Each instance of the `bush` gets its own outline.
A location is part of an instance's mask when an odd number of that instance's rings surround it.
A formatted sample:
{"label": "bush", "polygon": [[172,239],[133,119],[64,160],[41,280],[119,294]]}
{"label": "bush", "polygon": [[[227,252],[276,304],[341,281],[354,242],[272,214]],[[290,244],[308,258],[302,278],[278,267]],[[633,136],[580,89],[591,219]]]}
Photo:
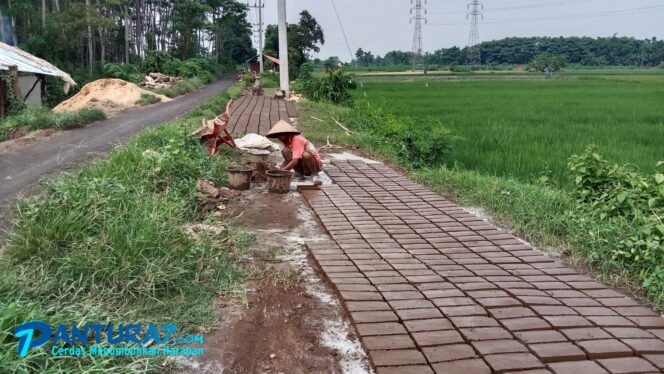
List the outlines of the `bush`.
{"label": "bush", "polygon": [[143,81],[144,76],[135,65],[131,64],[107,63],[103,69],[106,76],[114,78],[121,79],[126,81],[135,83],[139,83]]}
{"label": "bush", "polygon": [[660,161],[654,174],[649,176],[644,175],[630,165],[611,165],[599,155],[594,147],[590,147],[582,155],[570,157],[569,167],[573,174],[576,187],[573,194],[577,202],[575,209],[570,213],[572,224],[579,227],[579,235],[576,240],[588,248],[586,256],[591,263],[595,263],[607,269],[624,269],[641,281],[644,288],[649,294],[662,296],[664,289],[664,176],[663,170],[664,162]]}
{"label": "bush", "polygon": [[537,71],[542,72],[548,69],[553,69],[554,71],[558,71],[562,69],[566,65],[566,61],[564,57],[545,52],[534,57],[532,61],[529,63],[528,67]]}
{"label": "bush", "polygon": [[450,71],[457,73],[469,73],[473,71],[468,67],[469,66],[464,65],[454,64],[449,67]]}
{"label": "bush", "polygon": [[149,50],[146,55],[144,65],[144,71],[146,74],[152,72],[164,72],[167,63],[173,60],[173,56],[169,52],[163,51],[153,50]]}
{"label": "bush", "polygon": [[145,106],[157,103],[161,101],[162,100],[158,97],[154,95],[147,93],[142,93],[139,100],[135,103],[140,106]]}
{"label": "bush", "polygon": [[313,86],[313,91],[305,94],[316,101],[327,101],[335,104],[352,105],[352,96],[349,91],[356,88],[356,82],[355,75],[346,73],[343,69],[338,69],[336,70],[328,70],[324,76],[317,80]]}
{"label": "bush", "polygon": [[664,69],[664,61],[662,61],[659,66],[660,69]]}
{"label": "bush", "polygon": [[81,127],[92,122],[106,118],[104,111],[97,109],[82,109],[78,111],[70,112],[54,112],[45,108],[36,108],[32,107],[26,109],[17,115],[11,116],[5,119],[0,126],[0,129],[7,130],[17,128],[24,128],[29,131],[50,128],[56,128],[62,130]]}
{"label": "bush", "polygon": [[439,120],[434,118],[418,119],[411,117],[388,114],[379,109],[355,109],[343,120],[355,130],[366,135],[364,140],[373,146],[390,155],[398,162],[405,167],[416,169],[435,166],[443,164],[452,147],[453,138],[448,130],[443,127]]}

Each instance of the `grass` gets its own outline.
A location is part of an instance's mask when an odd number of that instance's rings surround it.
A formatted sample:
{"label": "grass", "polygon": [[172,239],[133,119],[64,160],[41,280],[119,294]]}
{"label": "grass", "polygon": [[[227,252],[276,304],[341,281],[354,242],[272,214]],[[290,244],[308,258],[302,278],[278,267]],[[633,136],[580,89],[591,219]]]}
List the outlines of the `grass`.
{"label": "grass", "polygon": [[599,79],[579,80],[516,81],[406,82],[393,83],[387,78],[380,78],[384,81],[364,83],[366,96],[360,87],[354,94],[360,106],[381,106],[389,112],[422,118],[430,116],[440,119],[444,126],[463,139],[456,144],[448,165],[456,165],[465,170],[475,170],[483,174],[512,178],[532,182],[544,174],[561,186],[568,186],[570,182],[565,166],[569,155],[582,152],[589,144],[595,144],[608,159],[634,164],[646,171],[652,171],[656,163],[664,157],[661,141],[664,137],[664,106],[660,105],[664,95],[664,85],[645,82],[640,83]]}
{"label": "grass", "polygon": [[16,353],[17,342],[12,333],[15,326],[33,318],[53,324],[80,325],[87,323],[176,323],[181,332],[217,320],[216,312],[210,305],[219,294],[234,291],[244,276],[243,270],[234,263],[230,253],[245,241],[245,236],[229,227],[220,236],[193,238],[181,231],[182,224],[200,221],[210,222],[216,218],[202,216],[197,212],[196,179],[203,176],[219,185],[226,183],[225,166],[231,162],[232,154],[211,158],[196,140],[187,136],[203,117],[210,117],[223,110],[228,99],[241,91],[242,87],[237,86],[214,97],[176,122],[160,126],[139,135],[121,148],[114,150],[107,158],[77,172],[46,182],[44,194],[20,201],[16,210],[15,223],[5,250],[0,256],[0,372],[160,372],[164,369],[159,358],[60,359],[50,356],[49,345],[32,350],[26,359],[20,359]]}
{"label": "grass", "polygon": [[158,97],[152,94],[146,93],[142,93],[139,100],[135,103],[140,106],[145,106],[157,103],[161,101],[162,100]]}
{"label": "grass", "polygon": [[106,118],[104,112],[98,109],[83,109],[78,111],[68,112],[54,112],[46,108],[40,108],[30,107],[17,114],[9,117],[0,122],[0,133],[4,133],[9,130],[22,128],[28,131],[33,131],[41,129],[54,128],[63,130],[81,127],[92,122]]}
{"label": "grass", "polygon": [[212,73],[208,73],[208,74],[187,79],[174,85],[170,87],[153,89],[152,91],[158,94],[166,96],[170,98],[174,98],[185,94],[197,90],[214,79],[214,75]]}

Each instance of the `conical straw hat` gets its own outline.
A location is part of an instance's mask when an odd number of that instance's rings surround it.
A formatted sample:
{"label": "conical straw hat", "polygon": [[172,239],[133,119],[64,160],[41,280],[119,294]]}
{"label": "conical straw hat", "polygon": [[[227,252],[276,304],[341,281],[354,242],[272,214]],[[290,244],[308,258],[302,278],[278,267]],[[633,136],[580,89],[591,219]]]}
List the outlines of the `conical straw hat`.
{"label": "conical straw hat", "polygon": [[300,132],[295,128],[287,122],[283,120],[280,120],[272,127],[266,136],[269,138],[273,138],[280,134],[300,134]]}

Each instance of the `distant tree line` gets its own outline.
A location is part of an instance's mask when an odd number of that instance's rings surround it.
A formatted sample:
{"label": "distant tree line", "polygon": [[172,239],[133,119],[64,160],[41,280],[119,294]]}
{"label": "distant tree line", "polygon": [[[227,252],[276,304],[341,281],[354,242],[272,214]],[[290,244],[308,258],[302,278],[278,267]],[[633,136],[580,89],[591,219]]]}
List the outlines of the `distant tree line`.
{"label": "distant tree line", "polygon": [[68,69],[87,67],[91,73],[108,62],[125,63],[141,63],[151,51],[164,52],[183,61],[193,57],[206,57],[219,64],[232,64],[243,61],[253,56],[255,52],[251,42],[251,25],[246,21],[247,6],[237,0],[0,0],[0,39]]}
{"label": "distant tree line", "polygon": [[[538,56],[544,54],[556,55],[569,64],[577,64],[589,66],[657,66],[664,61],[664,41],[655,38],[642,40],[628,37],[620,37],[614,36],[603,38],[577,37],[516,37],[484,42],[480,46],[483,64],[488,65],[517,64],[527,64],[531,62]],[[410,65],[412,57],[412,52],[396,51],[391,51],[382,56],[375,56],[370,52],[359,48],[357,52],[353,64],[360,66],[381,66]],[[466,60],[467,48],[455,47],[438,49],[432,53],[426,53],[423,57],[424,65],[447,65],[464,64]]]}

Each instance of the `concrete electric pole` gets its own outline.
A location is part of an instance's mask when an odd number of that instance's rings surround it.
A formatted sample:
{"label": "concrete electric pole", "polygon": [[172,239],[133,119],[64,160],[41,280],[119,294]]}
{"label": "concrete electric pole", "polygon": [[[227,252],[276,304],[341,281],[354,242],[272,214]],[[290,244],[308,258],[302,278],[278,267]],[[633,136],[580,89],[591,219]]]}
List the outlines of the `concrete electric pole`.
{"label": "concrete electric pole", "polygon": [[280,81],[280,89],[284,92],[285,98],[289,98],[290,93],[289,86],[289,76],[288,53],[287,28],[286,5],[286,0],[278,0],[278,29],[279,39]]}
{"label": "concrete electric pole", "polygon": [[251,5],[247,4],[248,7],[257,9],[258,15],[258,24],[255,26],[258,26],[258,47],[260,70],[260,74],[263,74],[264,70],[263,44],[264,43],[263,28],[263,10],[265,6],[263,3],[263,0],[258,0],[258,4]]}

